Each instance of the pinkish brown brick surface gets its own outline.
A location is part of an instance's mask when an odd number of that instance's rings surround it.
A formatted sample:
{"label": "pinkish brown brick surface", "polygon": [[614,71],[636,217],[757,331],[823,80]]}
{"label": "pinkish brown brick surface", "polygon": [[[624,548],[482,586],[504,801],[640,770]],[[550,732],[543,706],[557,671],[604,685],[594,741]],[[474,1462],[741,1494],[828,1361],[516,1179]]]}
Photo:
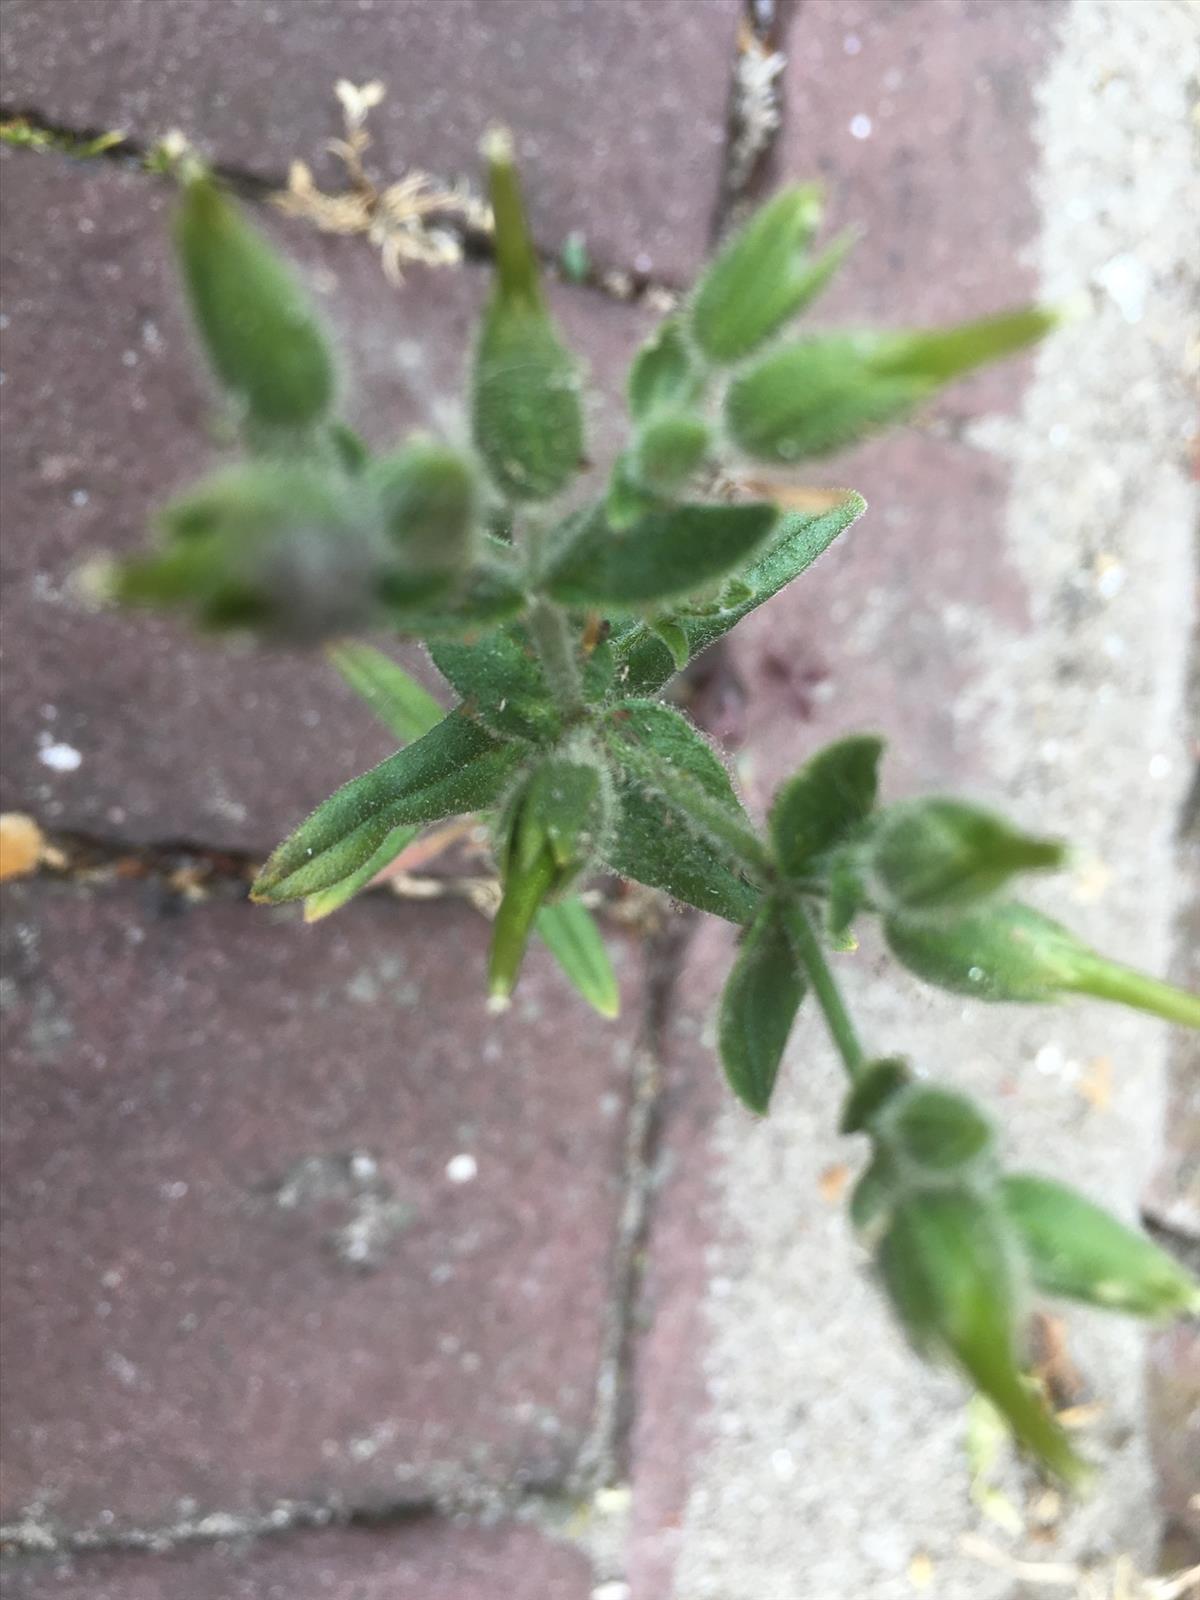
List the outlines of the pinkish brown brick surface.
{"label": "pinkish brown brick surface", "polygon": [[172,1554],[114,1554],[26,1560],[4,1569],[4,1592],[15,1600],[498,1600],[588,1600],[593,1587],[584,1557],[528,1528],[479,1529],[472,1526],[423,1521],[375,1529],[334,1530],[182,1550]]}
{"label": "pinkish brown brick surface", "polygon": [[[319,927],[228,902],[181,911],[137,887],[96,891],[6,885],[3,1323],[5,1441],[1,1521],[29,1511],[70,1528],[157,1528],[212,1511],[258,1514],[282,1500],[365,1508],[563,1481],[591,1422],[620,1179],[630,1028],[595,1020],[536,955],[509,1015],[490,1018],[481,999],[487,925],[463,906],[367,900]],[[627,1012],[637,1010],[636,953],[619,945]]]}
{"label": "pinkish brown brick surface", "polygon": [[110,0],[100,9],[64,0],[9,0],[3,40],[5,103],[73,127],[119,127],[147,142],[178,126],[217,159],[260,175],[279,179],[296,156],[329,174],[325,142],[341,131],[333,81],[384,81],[388,97],[370,120],[377,139],[371,158],[386,175],[417,165],[441,175],[476,174],[478,139],[497,119],[514,127],[538,236],[552,246],[581,229],[598,261],[670,277],[688,277],[706,251],[709,216],[718,191],[728,85],[739,4],[729,0],[419,0],[399,5],[368,0],[191,0],[185,5],[164,5],[161,0]]}
{"label": "pinkish brown brick surface", "polygon": [[[106,164],[84,165],[2,150],[4,245],[0,451],[3,457],[0,646],[4,763],[0,805],[33,813],[46,825],[141,842],[181,839],[225,847],[268,848],[337,785],[389,753],[394,743],[320,659],[199,641],[181,619],[94,612],[82,599],[73,574],[91,556],[143,548],[154,509],[223,458],[212,436],[217,410],[184,317],[169,248],[170,187]],[[320,238],[304,227],[275,223],[271,233],[303,266],[343,345],[348,411],[373,445],[382,449],[418,426],[463,438],[461,397],[474,321],[487,287],[482,270],[412,271],[402,292],[387,285],[374,252],[363,241]],[[588,292],[560,288],[555,301],[569,337],[588,357],[598,398],[591,420],[592,451],[601,462],[615,449],[624,368],[647,324],[647,315]],[[405,659],[431,682],[435,675],[411,649]]]}

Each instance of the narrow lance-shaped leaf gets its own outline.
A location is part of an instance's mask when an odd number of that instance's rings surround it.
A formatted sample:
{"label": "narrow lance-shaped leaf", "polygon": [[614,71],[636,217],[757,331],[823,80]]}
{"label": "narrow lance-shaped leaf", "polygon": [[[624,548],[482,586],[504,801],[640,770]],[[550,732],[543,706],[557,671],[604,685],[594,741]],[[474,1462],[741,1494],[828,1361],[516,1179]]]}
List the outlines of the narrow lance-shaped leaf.
{"label": "narrow lance-shaped leaf", "polygon": [[371,859],[394,828],[478,810],[496,801],[517,761],[514,747],[498,745],[481,727],[455,711],[422,738],[337,791],[276,849],[253,886],[252,899],[277,903],[307,897],[341,882]]}
{"label": "narrow lance-shaped leaf", "polygon": [[503,494],[514,501],[539,501],[557,494],[578,471],[583,455],[583,422],[578,373],[548,314],[539,288],[536,254],[527,228],[509,135],[494,129],[485,142],[495,226],[496,275],[493,293],[485,314],[474,366],[473,424],[475,440],[493,481]]}
{"label": "narrow lance-shaped leaf", "polygon": [[[612,833],[604,849],[609,867],[627,878],[664,890],[681,901],[739,924],[750,920],[761,894],[730,858],[740,852],[714,835],[712,807],[721,808],[727,826],[738,838],[752,831],[721,762],[703,739],[679,713],[654,701],[633,701],[613,708],[613,726],[623,726],[621,736],[612,739],[619,803]],[[685,778],[709,803],[702,821],[694,808],[648,776],[641,765],[635,770],[625,764],[633,739],[652,744],[676,780],[676,791]]]}
{"label": "narrow lance-shaped leaf", "polygon": [[390,865],[421,831],[418,826],[402,825],[388,833],[379,847],[363,864],[345,878],[325,889],[304,898],[304,921],[309,923],[321,920],[338,910],[370,885],[374,879]]}
{"label": "narrow lance-shaped leaf", "polygon": [[344,641],[329,648],[329,661],[342,677],[398,739],[407,743],[420,738],[442,720],[445,712],[432,695],[393,660],[375,647],[351,641]]}
{"label": "narrow lance-shaped leaf", "polygon": [[222,383],[234,394],[254,422],[297,429],[320,420],[333,399],[334,373],[331,353],[310,304],[289,269],[208,178],[196,178],[186,186],[176,225],[176,242],[193,313],[212,366]]}
{"label": "narrow lance-shaped leaf", "polygon": [[794,777],[781,786],[774,799],[769,818],[769,831],[776,861],[784,874],[801,876],[814,860],[855,834],[873,811],[878,789],[878,768],[884,746],[882,739],[872,735],[857,735],[836,742],[819,751]]}
{"label": "narrow lance-shaped leaf", "polygon": [[1079,1193],[1052,1179],[1015,1173],[1001,1180],[1001,1195],[1007,1214],[1018,1233],[1035,1285],[1045,1293],[1079,1300],[1124,1313],[1154,1318],[1200,1314],[1200,1285],[1175,1259],[1145,1235],[1126,1226]]}
{"label": "narrow lance-shaped leaf", "polygon": [[[693,658],[808,568],[831,545],[835,538],[862,515],[867,505],[861,496],[849,492],[827,511],[810,515],[792,515],[781,518],[762,553],[740,574],[748,592],[734,604],[703,615],[678,613],[674,619],[685,634]],[[677,658],[647,624],[635,623],[613,641],[617,683],[623,693],[634,695],[651,694],[663,686],[677,671]]]}
{"label": "narrow lance-shaped leaf", "polygon": [[747,931],[722,994],[718,1027],[719,1050],[727,1079],[735,1093],[753,1112],[766,1113],[786,1043],[805,989],[785,927],[773,902],[766,902]]}
{"label": "narrow lance-shaped leaf", "polygon": [[1047,1002],[1073,992],[1113,1001],[1193,1027],[1200,1027],[1200,998],[1099,955],[1061,924],[1015,901],[987,905],[943,922],[896,913],[884,919],[884,931],[891,951],[903,964],[927,982],[954,992],[990,1001]]}
{"label": "narrow lance-shaped leaf", "polygon": [[550,597],[570,605],[640,605],[688,595],[748,562],[779,520],[775,506],[765,502],[745,505],[685,505],[653,511],[626,527],[614,529],[601,512],[567,522],[547,547],[541,573],[542,584]]}
{"label": "narrow lance-shaped leaf", "polygon": [[535,930],[552,954],[563,972],[582,997],[602,1016],[612,1019],[618,1016],[620,1007],[619,989],[605,943],[595,921],[578,896],[569,895],[553,903],[543,903],[535,916]]}

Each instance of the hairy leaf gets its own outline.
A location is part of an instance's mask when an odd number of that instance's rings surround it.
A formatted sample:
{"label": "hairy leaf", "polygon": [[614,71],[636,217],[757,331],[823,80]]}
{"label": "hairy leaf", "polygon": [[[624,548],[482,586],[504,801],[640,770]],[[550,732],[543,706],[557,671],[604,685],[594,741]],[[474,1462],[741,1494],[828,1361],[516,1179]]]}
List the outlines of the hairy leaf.
{"label": "hairy leaf", "polygon": [[822,749],[792,778],[777,791],[769,817],[769,832],[777,863],[785,874],[800,877],[815,859],[854,835],[874,810],[878,786],[878,767],[884,747],[883,739],[873,735],[859,735],[840,740]]}
{"label": "hairy leaf", "polygon": [[542,904],[535,919],[535,930],[554,956],[565,975],[580,994],[600,1015],[611,1019],[618,1016],[620,1007],[619,988],[603,938],[592,916],[577,896],[568,896],[555,902]]}
{"label": "hairy leaf", "polygon": [[551,597],[568,604],[635,605],[666,600],[692,593],[748,561],[779,519],[775,506],[765,502],[745,505],[685,505],[651,512],[625,529],[613,529],[601,511],[563,525],[546,556],[541,579]]}
{"label": "hairy leaf", "polygon": [[561,732],[561,723],[537,656],[523,629],[513,623],[489,633],[474,644],[443,641],[429,646],[434,663],[467,704],[468,710],[499,736],[544,744]]}
{"label": "hairy leaf", "polygon": [[[721,637],[745,616],[806,570],[866,509],[866,502],[858,494],[850,493],[831,510],[811,515],[790,515],[781,519],[763,552],[757,556],[741,576],[750,593],[722,609],[701,614],[677,613],[675,619],[686,633],[692,658]],[[673,654],[646,623],[631,623],[612,641],[617,665],[616,682],[619,692],[631,695],[651,694],[663,686],[677,671]]]}
{"label": "hairy leaf", "polygon": [[680,713],[653,700],[620,703],[608,716],[608,742],[618,765],[618,817],[606,853],[610,867],[623,875],[664,890],[686,903],[739,923],[749,920],[760,893],[743,875],[742,856],[757,843],[726,772],[713,750]]}
{"label": "hairy leaf", "polygon": [[719,1049],[726,1076],[736,1095],[754,1112],[766,1113],[786,1043],[804,992],[804,982],[793,953],[787,932],[774,904],[766,902],[747,931],[722,995],[718,1028]]}
{"label": "hairy leaf", "polygon": [[420,738],[441,721],[445,713],[433,696],[392,659],[373,646],[345,640],[329,649],[330,662],[352,689],[364,699],[374,713],[398,739],[407,742]]}
{"label": "hairy leaf", "polygon": [[340,908],[370,885],[377,875],[390,865],[421,831],[418,826],[402,825],[388,833],[376,851],[357,869],[339,882],[317,893],[304,897],[304,920],[309,923],[321,920]]}
{"label": "hairy leaf", "polygon": [[252,889],[254,900],[276,902],[305,898],[339,883],[368,862],[395,828],[477,810],[493,803],[503,789],[518,759],[515,747],[497,744],[483,728],[455,711],[422,738],[335,792],[272,854]]}

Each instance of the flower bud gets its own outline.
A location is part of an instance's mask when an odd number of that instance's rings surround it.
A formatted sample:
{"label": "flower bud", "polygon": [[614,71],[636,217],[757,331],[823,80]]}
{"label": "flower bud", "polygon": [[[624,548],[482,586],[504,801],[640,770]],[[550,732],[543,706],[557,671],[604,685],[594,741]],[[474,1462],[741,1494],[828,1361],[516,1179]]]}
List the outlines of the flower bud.
{"label": "flower bud", "polygon": [[1075,991],[1140,1009],[1176,1022],[1200,1028],[1200,998],[1101,956],[1060,924],[1017,901],[983,906],[946,921],[895,913],[884,918],[884,932],[891,951],[902,964],[926,981],[956,993],[991,1001],[1046,1002]]}
{"label": "flower bud", "polygon": [[476,485],[470,462],[457,452],[432,440],[414,440],[399,452],[373,463],[367,479],[379,498],[385,532],[414,567],[427,571],[455,571],[469,563],[476,516]]}
{"label": "flower bud", "polygon": [[502,852],[503,897],[494,926],[489,972],[489,991],[493,1001],[506,1002],[515,985],[534,920],[542,901],[567,889],[589,866],[600,846],[609,807],[607,778],[599,767],[558,755],[545,760],[522,785],[506,809]]}
{"label": "flower bud", "polygon": [[740,360],[796,315],[823,289],[844,257],[851,241],[844,240],[815,262],[806,254],[823,214],[819,188],[814,185],[788,187],[761,208],[718,254],[697,285],[691,308],[691,330],[697,346],[709,361],[722,365]]}
{"label": "flower bud", "polygon": [[1127,1227],[1077,1192],[1051,1179],[1016,1173],[1004,1178],[999,1189],[1005,1210],[1020,1240],[1035,1285],[1046,1293],[1075,1299],[1129,1314],[1153,1318],[1200,1314],[1200,1285],[1176,1260],[1143,1234]]}
{"label": "flower bud", "polygon": [[916,1350],[930,1358],[947,1360],[960,1368],[998,1409],[1019,1441],[1049,1469],[1071,1482],[1084,1472],[1066,1437],[1019,1368],[1017,1333],[1021,1308],[1021,1267],[1019,1253],[1003,1212],[992,1200],[966,1188],[923,1189],[903,1196],[894,1207],[879,1248],[879,1267],[889,1296]]}
{"label": "flower bud", "polygon": [[974,806],[953,799],[933,798],[905,802],[888,808],[880,817],[872,837],[869,860],[879,900],[890,907],[908,914],[958,912],[995,893],[1016,873],[1060,866],[1065,851],[1058,841],[1028,837],[1010,826],[1004,819]]}
{"label": "flower bud", "polygon": [[168,541],[162,552],[122,563],[115,586],[117,598],[129,604],[189,606],[202,626],[215,629],[253,628],[289,643],[307,645],[369,625],[376,611],[376,588],[381,562],[378,534],[361,496],[339,475],[305,467],[256,464],[218,474],[167,507],[159,520]]}
{"label": "flower bud", "polygon": [[537,256],[529,235],[508,135],[494,130],[485,143],[495,224],[496,274],[492,297],[485,313],[474,368],[473,427],[476,442],[496,487],[512,501],[539,501],[555,496],[578,473],[583,457],[583,422],[577,370],[545,307],[538,280]]}
{"label": "flower bud", "polygon": [[333,399],[334,373],[331,353],[315,314],[291,272],[206,176],[187,184],[176,226],[176,243],[194,317],[216,375],[244,407],[250,421],[275,427],[300,428],[322,419]]}

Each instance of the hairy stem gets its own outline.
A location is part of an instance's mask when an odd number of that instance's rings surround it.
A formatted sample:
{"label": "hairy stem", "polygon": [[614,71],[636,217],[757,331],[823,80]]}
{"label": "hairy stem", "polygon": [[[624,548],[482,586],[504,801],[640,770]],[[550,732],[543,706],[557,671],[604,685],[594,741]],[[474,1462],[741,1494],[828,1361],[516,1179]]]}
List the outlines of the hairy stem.
{"label": "hairy stem", "polygon": [[569,717],[576,716],[583,708],[581,678],[565,610],[552,602],[539,598],[533,602],[528,614],[529,631],[543,667],[548,685],[560,709]]}
{"label": "hairy stem", "polygon": [[831,1037],[851,1080],[861,1077],[866,1061],[866,1055],[849,1015],[817,934],[804,906],[797,903],[788,907],[785,914],[787,927],[797,958],[806,973],[823,1014]]}

